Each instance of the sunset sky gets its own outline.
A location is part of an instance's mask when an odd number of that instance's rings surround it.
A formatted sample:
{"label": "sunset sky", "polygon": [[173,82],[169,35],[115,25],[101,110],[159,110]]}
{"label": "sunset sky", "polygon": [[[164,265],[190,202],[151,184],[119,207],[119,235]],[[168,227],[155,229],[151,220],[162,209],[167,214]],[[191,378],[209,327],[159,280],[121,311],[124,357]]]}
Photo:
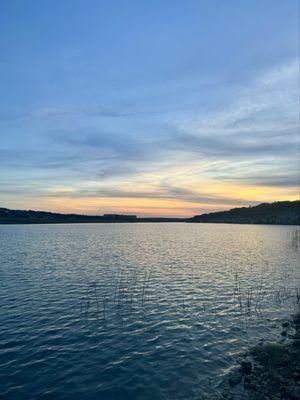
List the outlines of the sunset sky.
{"label": "sunset sky", "polygon": [[127,1],[75,0],[11,0],[0,2],[0,207],[94,214],[111,213],[130,213],[145,216],[184,216],[278,200],[298,199],[299,170],[298,65],[299,64],[298,0],[227,0],[180,0]]}

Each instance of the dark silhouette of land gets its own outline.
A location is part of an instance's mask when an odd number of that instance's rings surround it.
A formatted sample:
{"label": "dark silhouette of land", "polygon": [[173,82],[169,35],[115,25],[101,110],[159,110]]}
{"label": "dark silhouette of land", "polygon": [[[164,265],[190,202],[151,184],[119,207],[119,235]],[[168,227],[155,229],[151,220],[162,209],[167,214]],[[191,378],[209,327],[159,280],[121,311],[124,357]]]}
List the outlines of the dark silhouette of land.
{"label": "dark silhouette of land", "polygon": [[138,217],[135,215],[111,214],[106,214],[98,216],[73,214],[64,214],[40,211],[24,210],[12,210],[5,208],[0,208],[0,224],[40,224],[63,223],[116,223],[165,222],[182,222],[205,223],[221,223],[254,224],[271,224],[300,225],[300,200],[296,201],[287,201],[271,203],[265,203],[250,207],[235,208],[228,211],[216,212],[207,214],[197,215],[191,218],[174,218],[152,217]]}
{"label": "dark silhouette of land", "polygon": [[300,225],[300,200],[296,201],[286,201],[270,203],[263,203],[256,206],[249,207],[235,208],[228,211],[210,213],[208,214],[196,215],[189,220],[190,222],[207,223],[227,223],[250,224],[273,224],[296,225]]}
{"label": "dark silhouette of land", "polygon": [[0,208],[0,224],[40,224],[63,223],[117,223],[128,222],[132,223],[143,222],[174,222],[183,221],[183,219],[173,218],[139,218],[135,215],[113,214],[106,214],[98,216],[73,214],[63,214],[50,212],[27,210],[12,210],[5,208]]}

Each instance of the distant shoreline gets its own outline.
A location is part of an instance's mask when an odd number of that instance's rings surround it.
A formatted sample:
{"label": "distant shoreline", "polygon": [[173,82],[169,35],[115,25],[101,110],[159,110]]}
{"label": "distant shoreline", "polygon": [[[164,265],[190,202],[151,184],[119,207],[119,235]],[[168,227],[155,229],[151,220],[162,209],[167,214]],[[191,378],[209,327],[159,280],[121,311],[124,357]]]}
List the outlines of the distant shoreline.
{"label": "distant shoreline", "polygon": [[20,222],[22,221],[12,222],[0,221],[0,225],[44,225],[67,224],[124,224],[128,223],[132,224],[151,223],[178,223],[189,222],[191,221],[181,220],[170,220],[166,218],[166,220],[161,219],[157,220],[149,220],[145,219],[136,221],[135,222],[131,221],[40,221]]}
{"label": "distant shoreline", "polygon": [[[0,225],[6,226],[21,225],[23,226],[28,225],[77,225],[75,224],[84,225],[90,225],[90,224],[94,225],[101,224],[105,225],[113,224],[117,225],[118,224],[124,225],[125,224],[144,224],[167,223],[167,224],[171,223],[176,224],[174,223],[196,224],[190,220],[170,221],[165,221],[161,220],[159,221],[138,221],[134,223],[126,221],[120,222],[113,221],[101,222],[81,222],[77,221],[69,222],[71,221],[65,222],[58,221],[50,222],[5,222],[0,221]],[[254,225],[277,226],[291,226],[300,227],[300,223],[296,224],[288,223],[262,223],[256,222],[258,223],[242,222],[200,222],[197,224],[210,225],[215,225],[219,224],[226,225]]]}
{"label": "distant shoreline", "polygon": [[13,210],[6,208],[0,208],[0,224],[10,225],[17,224],[63,224],[86,223],[159,223],[167,222],[172,223],[177,222],[184,223],[209,223],[244,224],[283,225],[300,225],[300,200],[294,201],[286,201],[270,203],[264,203],[251,207],[244,207],[236,208],[226,211],[197,215],[189,218],[155,217],[139,217],[135,215],[113,214],[105,214],[100,216],[96,216],[73,214],[63,214],[43,211],[23,210]]}

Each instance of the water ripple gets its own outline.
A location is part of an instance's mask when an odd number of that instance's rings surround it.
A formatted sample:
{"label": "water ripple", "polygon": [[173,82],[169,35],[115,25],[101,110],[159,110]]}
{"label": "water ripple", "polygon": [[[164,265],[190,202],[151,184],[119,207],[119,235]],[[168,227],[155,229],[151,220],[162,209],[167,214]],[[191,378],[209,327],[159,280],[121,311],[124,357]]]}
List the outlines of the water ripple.
{"label": "water ripple", "polygon": [[184,224],[139,224],[87,225],[18,226],[0,226],[1,253],[0,274],[0,397],[4,399],[126,399],[199,399],[202,394],[216,393],[222,384],[222,378],[240,353],[257,340],[263,338],[277,338],[280,319],[292,311],[299,293],[299,256],[293,243],[293,227]]}

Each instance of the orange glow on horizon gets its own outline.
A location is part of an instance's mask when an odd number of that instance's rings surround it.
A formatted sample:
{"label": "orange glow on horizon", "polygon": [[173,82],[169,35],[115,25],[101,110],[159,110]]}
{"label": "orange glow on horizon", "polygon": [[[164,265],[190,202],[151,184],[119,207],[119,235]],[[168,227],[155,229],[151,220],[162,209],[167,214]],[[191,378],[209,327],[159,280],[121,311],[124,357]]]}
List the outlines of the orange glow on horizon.
{"label": "orange glow on horizon", "polygon": [[16,200],[10,208],[29,209],[49,211],[65,213],[75,213],[96,215],[100,215],[106,213],[116,213],[133,214],[141,216],[187,217],[202,213],[226,210],[231,208],[252,205],[264,202],[268,202],[290,200],[294,200],[298,199],[298,188],[283,188],[225,183],[219,184],[213,181],[202,183],[200,191],[192,190],[190,185],[189,190],[193,193],[194,197],[185,199],[183,195],[181,198],[151,198],[150,192],[148,197],[113,197],[90,196],[72,197],[72,190],[58,189],[52,192],[51,196],[40,197],[33,199]]}

